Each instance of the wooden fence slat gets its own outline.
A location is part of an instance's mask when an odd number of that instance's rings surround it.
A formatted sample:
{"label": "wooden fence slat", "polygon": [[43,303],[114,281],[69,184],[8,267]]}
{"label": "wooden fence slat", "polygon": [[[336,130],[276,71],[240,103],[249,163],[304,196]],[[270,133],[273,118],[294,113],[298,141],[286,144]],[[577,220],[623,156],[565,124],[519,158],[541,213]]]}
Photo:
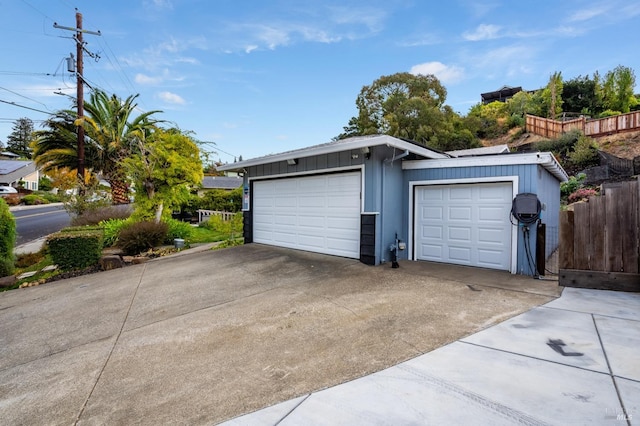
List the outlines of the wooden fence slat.
{"label": "wooden fence slat", "polygon": [[590,216],[589,221],[590,225],[590,244],[591,248],[590,259],[590,270],[605,271],[605,219],[606,221],[605,201],[604,197],[594,196],[589,198],[589,210]]}
{"label": "wooden fence slat", "polygon": [[617,187],[604,187],[606,219],[605,231],[606,235],[605,244],[605,249],[606,255],[605,262],[605,272],[621,272],[624,270],[622,261],[623,255],[622,236],[621,234],[624,230],[622,224],[623,219],[620,211],[621,203],[617,202],[620,198],[621,189],[617,184]]}
{"label": "wooden fence slat", "polygon": [[590,235],[590,222],[589,203],[576,203],[574,207],[574,269],[585,270],[590,270],[590,256],[591,252]]}
{"label": "wooden fence slat", "polygon": [[561,211],[559,219],[559,252],[558,265],[559,269],[574,269],[574,211]]}
{"label": "wooden fence slat", "polygon": [[623,182],[621,190],[622,193],[619,202],[622,219],[622,244],[623,272],[628,273],[638,273],[638,233],[637,218],[638,214],[637,195],[637,181],[633,182]]}

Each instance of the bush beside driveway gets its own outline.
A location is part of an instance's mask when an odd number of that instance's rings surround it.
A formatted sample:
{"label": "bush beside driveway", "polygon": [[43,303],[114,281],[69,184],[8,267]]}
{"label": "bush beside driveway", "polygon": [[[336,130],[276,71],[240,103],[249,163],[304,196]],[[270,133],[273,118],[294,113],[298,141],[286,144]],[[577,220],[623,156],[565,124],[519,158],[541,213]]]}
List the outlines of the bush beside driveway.
{"label": "bush beside driveway", "polygon": [[370,267],[353,260],[251,244],[245,246],[158,259],[142,265],[62,281],[38,287],[0,294],[0,417],[12,424],[53,423],[103,424],[214,423],[282,401],[368,374],[434,349],[553,299],[558,293],[557,285],[498,272],[416,262],[401,262],[401,268]]}

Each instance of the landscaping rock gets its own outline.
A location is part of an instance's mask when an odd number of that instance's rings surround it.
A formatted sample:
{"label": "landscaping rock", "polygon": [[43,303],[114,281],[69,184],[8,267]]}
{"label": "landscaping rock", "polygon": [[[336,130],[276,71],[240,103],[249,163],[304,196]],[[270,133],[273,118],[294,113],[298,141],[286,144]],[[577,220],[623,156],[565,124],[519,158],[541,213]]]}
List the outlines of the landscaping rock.
{"label": "landscaping rock", "polygon": [[12,276],[8,276],[0,278],[0,287],[9,287],[13,285],[14,285],[17,280],[16,276],[14,275],[10,275]]}
{"label": "landscaping rock", "polygon": [[148,257],[140,256],[136,257],[135,256],[132,260],[132,264],[137,265],[135,264],[140,264],[145,263],[150,260]]}
{"label": "landscaping rock", "polygon": [[107,255],[101,257],[99,262],[102,270],[107,271],[109,270],[121,268],[125,266],[125,264],[120,256],[116,255]]}
{"label": "landscaping rock", "polygon": [[26,272],[19,275],[17,278],[19,280],[26,278],[31,277],[38,273],[38,271],[29,271],[31,272]]}
{"label": "landscaping rock", "polygon": [[131,264],[133,261],[134,257],[132,256],[122,256],[123,261],[127,264]]}

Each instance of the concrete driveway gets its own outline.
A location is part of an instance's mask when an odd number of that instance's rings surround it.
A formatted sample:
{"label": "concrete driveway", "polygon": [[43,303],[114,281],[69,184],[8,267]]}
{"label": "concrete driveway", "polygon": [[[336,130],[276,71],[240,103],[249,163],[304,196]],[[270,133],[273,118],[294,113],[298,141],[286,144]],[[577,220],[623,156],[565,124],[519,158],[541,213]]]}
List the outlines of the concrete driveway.
{"label": "concrete driveway", "polygon": [[211,424],[373,373],[430,351],[554,299],[559,295],[558,284],[499,272],[417,262],[401,262],[401,268],[369,267],[354,260],[251,244],[229,249],[177,255],[144,264],[0,294],[0,419],[6,424]]}

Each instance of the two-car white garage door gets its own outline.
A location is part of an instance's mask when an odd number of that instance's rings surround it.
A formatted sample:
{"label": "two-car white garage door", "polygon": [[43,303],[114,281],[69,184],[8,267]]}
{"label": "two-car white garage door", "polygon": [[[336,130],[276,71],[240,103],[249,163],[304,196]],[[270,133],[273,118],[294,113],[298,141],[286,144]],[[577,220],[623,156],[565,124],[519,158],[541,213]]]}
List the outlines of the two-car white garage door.
{"label": "two-car white garage door", "polygon": [[419,186],[415,188],[414,200],[415,204],[414,216],[415,220],[415,259],[505,270],[511,270],[512,228],[509,218],[513,194],[511,182]]}
{"label": "two-car white garage door", "polygon": [[352,258],[359,258],[360,247],[361,171],[255,181],[253,185],[253,241],[260,243]]}

